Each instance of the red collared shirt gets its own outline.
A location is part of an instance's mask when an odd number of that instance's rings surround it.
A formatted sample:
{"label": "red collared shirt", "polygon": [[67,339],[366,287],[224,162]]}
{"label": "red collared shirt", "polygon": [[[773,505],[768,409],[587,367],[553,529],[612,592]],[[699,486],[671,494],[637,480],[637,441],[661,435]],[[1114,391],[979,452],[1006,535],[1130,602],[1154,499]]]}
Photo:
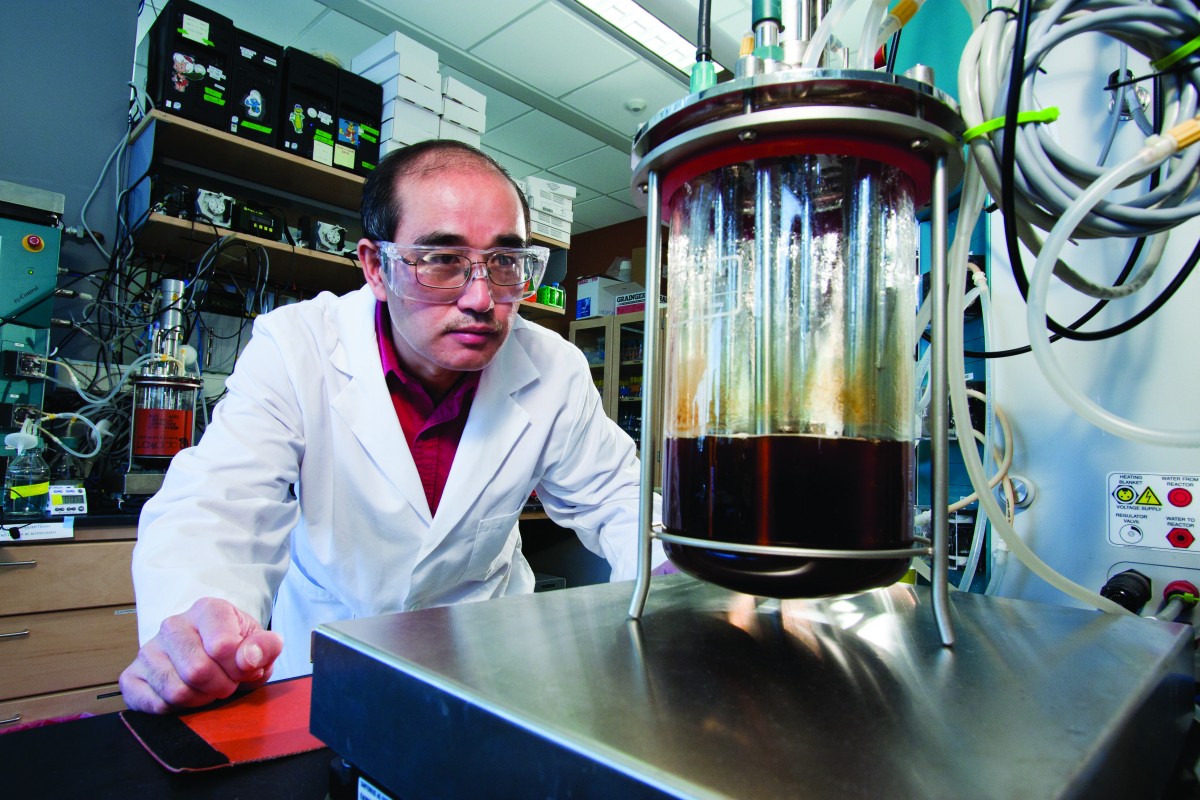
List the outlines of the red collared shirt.
{"label": "red collared shirt", "polygon": [[417,379],[405,371],[401,365],[392,338],[392,327],[385,302],[377,302],[375,321],[377,340],[383,371],[394,408],[419,474],[431,514],[436,513],[479,381],[479,372],[467,372],[436,406]]}

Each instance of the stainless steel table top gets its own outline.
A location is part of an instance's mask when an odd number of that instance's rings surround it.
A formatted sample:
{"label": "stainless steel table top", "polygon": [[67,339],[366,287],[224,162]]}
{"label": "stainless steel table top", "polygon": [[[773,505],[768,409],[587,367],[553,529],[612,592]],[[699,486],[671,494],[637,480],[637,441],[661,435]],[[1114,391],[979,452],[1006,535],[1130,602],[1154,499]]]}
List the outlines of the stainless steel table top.
{"label": "stainless steel table top", "polygon": [[1191,717],[1193,685],[1190,627],[1069,608],[955,593],[950,602],[959,641],[951,650],[940,645],[926,590],[901,585],[856,597],[817,601],[762,601],[677,575],[654,579],[643,619],[625,617],[632,583],[608,584],[324,625],[314,638],[313,732],[382,786],[408,799],[424,797],[1011,798],[1154,796],[1166,780]]}

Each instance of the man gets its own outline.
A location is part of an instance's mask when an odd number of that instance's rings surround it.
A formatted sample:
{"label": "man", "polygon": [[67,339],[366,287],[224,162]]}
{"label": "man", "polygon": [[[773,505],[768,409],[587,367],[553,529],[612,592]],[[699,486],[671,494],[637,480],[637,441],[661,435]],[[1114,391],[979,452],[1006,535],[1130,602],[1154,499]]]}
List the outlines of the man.
{"label": "man", "polygon": [[636,574],[639,468],[632,441],[604,415],[582,354],[554,334],[517,318],[518,300],[540,280],[546,253],[528,249],[529,211],[524,198],[504,170],[477,149],[452,141],[430,141],[399,151],[384,159],[364,188],[359,256],[367,286],[340,298],[328,294],[261,316],[202,442],[174,458],[162,489],[143,510],[133,563],[142,649],[120,680],[129,707],[157,713],[202,705],[248,685],[309,672],[309,632],[323,622],[532,591],[533,573],[521,553],[517,517],[534,487],[552,519],[575,530],[585,546],[609,560],[614,581]]}

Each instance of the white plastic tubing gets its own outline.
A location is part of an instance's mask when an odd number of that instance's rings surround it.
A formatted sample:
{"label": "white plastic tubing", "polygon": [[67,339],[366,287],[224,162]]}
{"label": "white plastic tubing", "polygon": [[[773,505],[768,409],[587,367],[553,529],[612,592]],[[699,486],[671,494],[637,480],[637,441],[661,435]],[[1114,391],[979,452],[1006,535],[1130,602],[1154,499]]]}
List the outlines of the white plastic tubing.
{"label": "white plastic tubing", "polygon": [[1152,429],[1116,415],[1085,396],[1068,381],[1050,345],[1045,326],[1047,297],[1051,275],[1063,247],[1082,219],[1113,190],[1127,181],[1144,174],[1163,161],[1173,150],[1147,146],[1091,184],[1072,204],[1052,229],[1039,254],[1030,281],[1026,319],[1031,346],[1039,367],[1052,387],[1075,412],[1095,426],[1120,437],[1148,444],[1173,447],[1200,447],[1200,430],[1170,430]]}
{"label": "white plastic tubing", "polygon": [[[1010,551],[1034,574],[1062,592],[1084,604],[1112,613],[1131,614],[1128,610],[1061,575],[1040,559],[1016,532],[988,485],[988,479],[973,437],[959,436],[958,443],[970,480],[978,495],[980,506],[990,521],[993,529],[1005,543]],[[949,286],[961,286],[965,283],[970,238],[983,205],[984,193],[977,166],[973,159],[968,162],[955,236],[949,255]],[[970,420],[966,387],[963,332],[962,324],[949,324],[947,328],[949,393],[954,420]],[[962,320],[964,293],[949,292],[947,315],[949,320]],[[969,430],[968,421],[960,429]]]}

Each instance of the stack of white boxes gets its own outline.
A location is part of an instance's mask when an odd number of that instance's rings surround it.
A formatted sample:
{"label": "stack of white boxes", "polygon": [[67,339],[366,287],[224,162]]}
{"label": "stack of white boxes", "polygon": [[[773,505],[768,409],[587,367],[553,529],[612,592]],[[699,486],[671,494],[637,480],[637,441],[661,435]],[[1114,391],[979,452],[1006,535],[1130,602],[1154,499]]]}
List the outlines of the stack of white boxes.
{"label": "stack of white boxes", "polygon": [[486,96],[449,76],[441,77],[437,52],[395,31],[353,58],[351,66],[352,71],[382,85],[384,102],[381,133],[381,157],[395,149],[429,139],[454,139],[479,147],[484,128]]}
{"label": "stack of white boxes", "polygon": [[486,96],[450,76],[444,76],[442,80],[442,92],[443,108],[439,131],[439,138],[460,140],[479,148],[485,125]]}
{"label": "stack of white boxes", "polygon": [[565,245],[569,245],[573,215],[572,207],[576,192],[576,187],[530,176],[520,182],[527,198],[530,208],[532,232]]}
{"label": "stack of white boxes", "polygon": [[439,137],[440,116],[443,109],[438,55],[435,51],[395,31],[353,58],[351,70],[383,86],[383,106],[381,133],[381,157],[401,146]]}

